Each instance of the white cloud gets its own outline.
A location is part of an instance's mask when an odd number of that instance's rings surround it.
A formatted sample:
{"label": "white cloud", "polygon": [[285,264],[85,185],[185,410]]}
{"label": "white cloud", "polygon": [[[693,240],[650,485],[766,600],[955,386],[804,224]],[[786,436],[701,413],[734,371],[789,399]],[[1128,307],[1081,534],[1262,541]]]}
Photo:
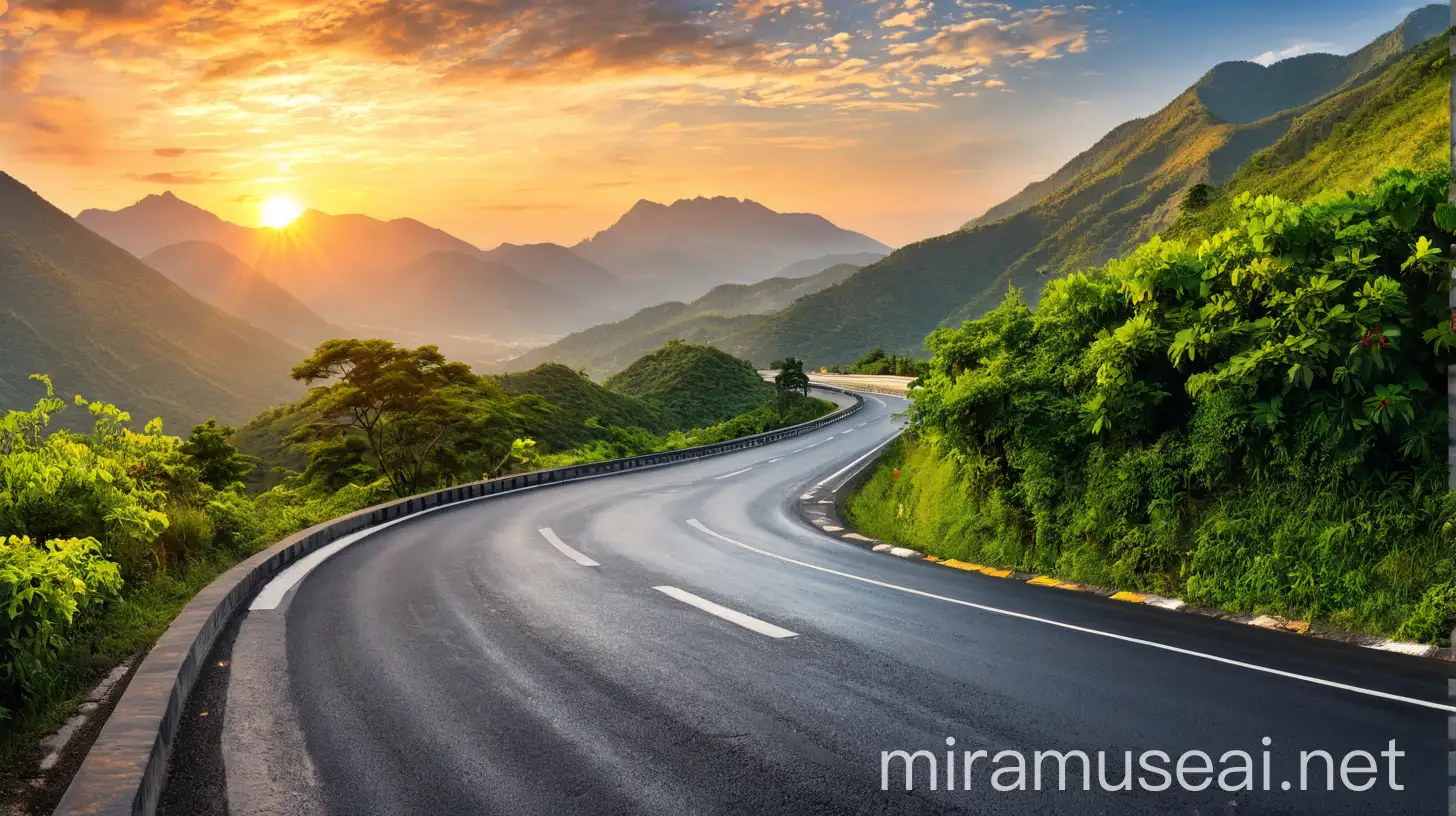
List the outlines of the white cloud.
{"label": "white cloud", "polygon": [[1300,42],[1278,51],[1267,51],[1249,60],[1265,66],[1271,65],[1276,62],[1308,53],[1315,53],[1331,47],[1331,43],[1317,42]]}

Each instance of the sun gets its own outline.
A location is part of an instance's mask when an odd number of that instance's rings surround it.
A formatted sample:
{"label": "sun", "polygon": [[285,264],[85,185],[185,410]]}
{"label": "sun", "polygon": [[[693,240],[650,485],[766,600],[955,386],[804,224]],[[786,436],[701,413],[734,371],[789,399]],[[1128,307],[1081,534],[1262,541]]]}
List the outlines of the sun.
{"label": "sun", "polygon": [[287,196],[274,196],[264,201],[261,206],[261,225],[265,227],[276,228],[286,227],[304,213],[304,209],[297,201]]}

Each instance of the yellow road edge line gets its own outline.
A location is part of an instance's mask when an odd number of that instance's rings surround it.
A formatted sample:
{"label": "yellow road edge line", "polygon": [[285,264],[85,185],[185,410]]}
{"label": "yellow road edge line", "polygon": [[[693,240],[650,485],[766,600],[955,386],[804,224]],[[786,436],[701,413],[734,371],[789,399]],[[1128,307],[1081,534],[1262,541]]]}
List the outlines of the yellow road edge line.
{"label": "yellow road edge line", "polygon": [[1123,591],[1112,594],[1111,599],[1121,601],[1136,603],[1141,603],[1145,601],[1148,596],[1145,594]]}
{"label": "yellow road edge line", "polygon": [[1027,581],[1027,584],[1041,586],[1059,586],[1062,582],[1058,579],[1048,576],[1042,575],[1033,578]]}
{"label": "yellow road edge line", "polygon": [[953,559],[945,559],[939,562],[943,566],[961,570],[972,571],[978,570],[980,566]]}
{"label": "yellow road edge line", "polygon": [[1005,570],[988,567],[983,567],[979,570],[982,574],[993,577],[1002,578],[1010,577],[1012,574],[1012,570]]}

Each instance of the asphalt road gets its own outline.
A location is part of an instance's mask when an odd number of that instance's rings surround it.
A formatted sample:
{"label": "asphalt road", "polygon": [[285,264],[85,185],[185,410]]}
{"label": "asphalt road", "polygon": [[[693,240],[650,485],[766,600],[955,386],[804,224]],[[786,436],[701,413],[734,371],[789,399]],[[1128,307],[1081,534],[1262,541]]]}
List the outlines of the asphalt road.
{"label": "asphalt road", "polygon": [[[223,741],[231,814],[733,814],[948,813],[1007,814],[1430,814],[1446,812],[1447,711],[1416,703],[1448,704],[1448,665],[973,574],[870,552],[804,525],[792,508],[798,495],[893,435],[903,401],[875,394],[856,416],[799,439],[686,464],[538,489],[435,512],[368,536],[323,562],[273,608],[250,611],[235,644]],[[1156,787],[1163,778],[1137,767],[1143,751],[1209,753],[1220,772],[1242,762],[1230,750],[1250,755],[1255,790],[1144,790],[1106,792],[1099,778],[1095,752],[1105,751],[1107,784],[1121,782],[1126,752],[1133,752],[1134,777]],[[1357,754],[1351,781],[1379,781],[1367,792],[1327,791],[1323,759],[1310,764],[1311,792],[1298,790],[1300,751],[1370,752],[1379,770],[1367,775]],[[1088,751],[1093,792],[1084,792],[1078,760],[1069,762],[1068,791],[1058,791],[1057,762],[1044,763],[1042,790],[1033,790],[1034,751]],[[931,791],[924,757],[911,793],[898,759],[882,791],[882,751],[934,751],[939,789]],[[996,791],[1015,782],[1014,759],[991,760],[1004,749],[1027,756],[1026,791]],[[1387,780],[1389,741],[1396,742],[1396,792]],[[980,751],[968,791],[963,752]],[[946,770],[947,738],[954,740],[955,770]],[[1190,760],[1189,782],[1206,778]]]}

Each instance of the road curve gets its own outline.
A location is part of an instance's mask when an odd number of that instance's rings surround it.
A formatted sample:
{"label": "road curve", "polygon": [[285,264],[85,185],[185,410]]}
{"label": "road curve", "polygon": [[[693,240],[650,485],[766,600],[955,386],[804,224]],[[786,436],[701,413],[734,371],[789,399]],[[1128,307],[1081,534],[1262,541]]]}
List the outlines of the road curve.
{"label": "road curve", "polygon": [[[870,552],[804,525],[792,507],[799,494],[897,433],[903,399],[869,394],[863,412],[804,437],[680,465],[525,491],[435,512],[366,537],[319,565],[274,608],[248,612],[234,646],[222,747],[232,816],[259,814],[715,814],[966,813],[989,814],[1214,813],[1423,814],[1445,812],[1447,712],[1409,701],[1447,705],[1447,665],[972,574]],[[964,791],[960,751],[1107,751],[1111,784],[1120,780],[1124,751],[1271,753],[1270,790],[1102,790],[1093,766],[1093,789],[1057,791],[1052,762],[1042,791],[996,792],[985,758]],[[1357,748],[1377,755],[1382,783],[1366,793],[1328,792],[1317,760],[1319,791],[1281,791],[1280,781],[1298,778],[1299,750],[1325,750],[1337,758]],[[888,792],[882,789],[881,751],[930,749],[943,759],[950,737],[956,752],[955,790],[930,790],[923,774],[908,793],[898,764]],[[1386,786],[1384,750],[1392,739],[1400,751],[1397,792]]]}

